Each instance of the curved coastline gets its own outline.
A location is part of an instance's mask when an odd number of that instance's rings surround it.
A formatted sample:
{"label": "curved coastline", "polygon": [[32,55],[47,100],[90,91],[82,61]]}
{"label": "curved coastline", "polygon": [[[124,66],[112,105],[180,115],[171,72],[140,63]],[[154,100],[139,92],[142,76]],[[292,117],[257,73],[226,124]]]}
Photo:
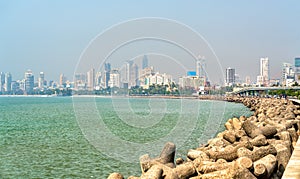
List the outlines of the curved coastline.
{"label": "curved coastline", "polygon": [[[140,162],[142,173],[140,177],[133,176],[127,177],[131,179],[158,178],[191,178],[195,179],[206,178],[281,178],[289,161],[299,136],[300,118],[300,106],[292,103],[291,101],[284,99],[241,97],[236,96],[226,97],[207,97],[202,99],[219,100],[225,100],[231,102],[241,103],[255,112],[251,117],[242,116],[229,119],[225,124],[226,131],[221,132],[214,138],[210,140],[206,144],[195,149],[190,149],[187,154],[186,159],[180,158],[174,159],[176,148],[175,144],[171,143],[167,143],[158,157],[152,159],[147,154],[140,157]],[[112,179],[119,179],[124,178],[120,173],[113,173],[107,178]]]}

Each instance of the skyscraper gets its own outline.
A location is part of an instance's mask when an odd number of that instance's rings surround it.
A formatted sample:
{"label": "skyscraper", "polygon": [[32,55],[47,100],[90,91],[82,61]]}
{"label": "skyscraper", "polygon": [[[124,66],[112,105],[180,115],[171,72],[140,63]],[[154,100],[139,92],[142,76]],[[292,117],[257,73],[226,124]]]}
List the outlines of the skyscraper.
{"label": "skyscraper", "polygon": [[282,83],[284,86],[288,86],[290,83],[294,82],[294,78],[295,76],[292,66],[292,64],[288,63],[283,63],[282,72],[282,78],[281,76]]}
{"label": "skyscraper", "polygon": [[31,70],[27,70],[25,73],[25,93],[27,94],[31,94],[33,93],[34,83],[34,76]]}
{"label": "skyscraper", "polygon": [[89,91],[93,91],[95,86],[95,70],[93,67],[91,70],[87,72],[87,88]]}
{"label": "skyscraper", "polygon": [[142,69],[144,69],[148,67],[148,59],[147,55],[144,55],[142,62]]}
{"label": "skyscraper", "polygon": [[65,86],[66,84],[66,76],[65,78],[64,74],[60,74],[59,81],[60,86]]}
{"label": "skyscraper", "polygon": [[119,89],[120,85],[120,75],[118,70],[115,69],[111,71],[110,76],[109,85],[112,89],[112,87],[118,87]]}
{"label": "skyscraper", "polygon": [[295,60],[295,79],[299,84],[300,80],[300,57],[296,57]]}
{"label": "skyscraper", "polygon": [[5,91],[9,93],[10,91],[11,93],[11,87],[12,77],[11,72],[10,74],[9,72],[5,74]]}
{"label": "skyscraper", "polygon": [[0,75],[0,92],[4,92],[5,76],[5,73],[1,72]]}
{"label": "skyscraper", "polygon": [[129,76],[129,82],[128,86],[129,88],[131,87],[138,86],[139,84],[139,70],[137,64],[133,63],[132,64],[130,67]]}
{"label": "skyscraper", "polygon": [[260,75],[263,80],[263,82],[262,80],[264,86],[268,86],[269,84],[269,61],[268,57],[264,57],[266,58],[261,58],[260,61]]}
{"label": "skyscraper", "polygon": [[38,82],[38,87],[40,88],[44,88],[44,79],[45,81],[44,76],[44,72],[40,72]]}
{"label": "skyscraper", "polygon": [[226,69],[226,76],[225,85],[227,86],[231,86],[235,84],[235,70],[234,68],[230,68],[230,67]]}
{"label": "skyscraper", "polygon": [[104,84],[104,88],[106,88],[110,85],[108,84],[110,79],[111,65],[110,63],[105,63],[104,66],[105,64],[104,74],[101,76],[103,76]]}
{"label": "skyscraper", "polygon": [[200,57],[202,56],[198,57],[197,61],[196,62],[196,74],[198,77],[202,77],[206,78],[206,73],[205,69],[206,71],[205,66],[206,66],[204,57]]}

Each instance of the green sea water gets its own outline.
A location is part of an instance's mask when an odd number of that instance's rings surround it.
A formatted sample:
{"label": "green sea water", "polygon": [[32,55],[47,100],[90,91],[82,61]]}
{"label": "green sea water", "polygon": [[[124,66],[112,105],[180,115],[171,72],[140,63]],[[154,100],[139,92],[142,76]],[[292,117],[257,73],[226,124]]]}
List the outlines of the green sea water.
{"label": "green sea water", "polygon": [[[206,139],[214,136],[215,132],[210,133],[209,131],[219,131],[224,130],[223,123],[232,116],[251,115],[250,110],[240,104],[215,101],[182,100],[178,99],[121,98],[85,98],[79,98],[74,100],[70,97],[0,97],[0,178],[106,178],[112,171],[120,172],[126,177],[140,174],[140,170],[137,157],[144,153],[154,152],[151,156],[158,155],[163,146],[158,142],[173,141],[177,146],[177,157],[184,157],[188,149],[198,147]],[[100,131],[98,137],[96,129],[98,124],[104,125],[107,132]],[[98,116],[92,121],[94,114],[91,109],[95,108]],[[86,110],[79,114],[76,106]],[[122,143],[131,145],[125,147]],[[99,124],[96,120],[103,121]],[[145,150],[142,146],[148,146]],[[94,121],[96,125],[92,126]]]}

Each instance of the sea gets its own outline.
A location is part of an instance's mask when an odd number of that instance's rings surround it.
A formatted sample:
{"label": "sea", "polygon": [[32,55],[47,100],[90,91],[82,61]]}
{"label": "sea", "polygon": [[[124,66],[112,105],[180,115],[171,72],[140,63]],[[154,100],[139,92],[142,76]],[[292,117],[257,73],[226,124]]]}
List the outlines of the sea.
{"label": "sea", "polygon": [[153,158],[159,156],[161,150],[166,142],[172,142],[176,144],[176,157],[185,158],[187,151],[205,144],[209,138],[215,137],[217,133],[224,130],[224,124],[227,119],[240,116],[249,116],[253,113],[242,104],[219,101],[208,101],[193,99],[139,98],[117,97],[112,96],[108,97],[39,97],[12,96],[8,97],[0,97],[0,178],[98,178],[103,179],[113,172],[118,172],[127,177],[133,175],[140,176],[139,157],[144,154],[148,154]]}

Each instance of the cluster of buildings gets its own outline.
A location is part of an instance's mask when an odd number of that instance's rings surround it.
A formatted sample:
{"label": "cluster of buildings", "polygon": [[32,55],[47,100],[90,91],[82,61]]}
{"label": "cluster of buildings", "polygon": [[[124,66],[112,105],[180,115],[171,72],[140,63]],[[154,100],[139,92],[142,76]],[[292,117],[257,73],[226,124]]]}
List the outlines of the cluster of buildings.
{"label": "cluster of buildings", "polygon": [[282,64],[281,77],[280,79],[271,79],[270,76],[269,58],[267,57],[262,57],[264,58],[260,58],[260,67],[259,74],[257,77],[256,82],[252,83],[249,76],[247,76],[243,84],[239,79],[239,75],[236,72],[234,68],[230,68],[230,67],[226,69],[226,73],[225,86],[259,86],[257,87],[266,86],[264,87],[271,86],[291,86],[297,83],[299,84],[300,82],[300,58],[296,57],[294,60],[294,66],[290,63],[285,62]]}
{"label": "cluster of buildings", "polygon": [[196,62],[196,70],[187,72],[187,75],[180,77],[178,85],[173,81],[172,75],[165,73],[160,73],[155,71],[153,66],[149,66],[148,62],[148,58],[145,54],[140,68],[134,61],[127,61],[119,68],[112,68],[111,63],[105,63],[102,69],[98,72],[92,68],[87,72],[80,73],[76,73],[72,81],[67,79],[64,74],[60,74],[58,83],[52,80],[46,81],[44,72],[40,72],[36,78],[31,70],[27,70],[24,74],[24,79],[13,81],[11,73],[5,73],[1,72],[0,94],[19,94],[17,95],[26,94],[48,94],[47,91],[51,94],[56,89],[70,89],[73,91],[90,91],[113,88],[131,89],[133,87],[140,87],[147,90],[151,86],[156,85],[167,86],[170,91],[170,86],[175,86],[171,84],[176,84],[178,88],[184,88],[191,89],[195,91],[204,90],[204,86],[208,84],[205,68],[205,61],[203,58],[199,58]]}
{"label": "cluster of buildings", "polygon": [[[210,89],[210,83],[207,78],[205,58],[200,57],[196,60],[195,67],[195,71],[188,71],[186,75],[180,77],[176,83],[170,74],[155,72],[154,67],[148,65],[148,58],[145,54],[140,67],[133,61],[127,61],[119,68],[112,68],[111,63],[105,63],[102,69],[98,72],[92,68],[88,72],[80,73],[76,73],[72,81],[68,80],[64,74],[60,74],[58,83],[52,80],[46,81],[44,72],[40,72],[36,78],[31,70],[27,70],[24,74],[24,79],[14,81],[12,78],[12,74],[8,72],[6,73],[0,72],[0,94],[15,94],[19,95],[24,94],[52,94],[57,90],[71,89],[73,91],[91,91],[114,88],[130,89],[134,87],[139,87],[145,89],[149,89],[149,87],[155,85],[166,86],[168,90],[174,90],[172,88],[186,89],[203,94]],[[275,85],[290,86],[300,82],[300,58],[295,58],[294,65],[287,63],[282,64],[281,79],[270,79],[270,70],[268,57],[260,58],[260,72],[257,77],[256,82],[252,83],[248,75],[243,83],[240,80],[234,68],[227,68],[226,71],[225,86],[271,86]]]}
{"label": "cluster of buildings", "polygon": [[[141,68],[133,61],[127,61],[119,68],[112,68],[110,63],[105,63],[103,68],[100,72],[96,72],[92,69],[86,73],[76,73],[74,81],[74,90],[86,90],[90,91],[95,90],[111,88],[120,88],[129,89],[133,87],[142,87],[143,89],[147,89],[153,85],[165,85],[169,86],[173,83],[175,83],[171,75],[166,73],[155,72],[154,67],[148,65],[148,57],[145,55],[143,56]],[[207,80],[205,68],[205,61],[203,58],[199,58],[196,62],[196,71],[189,71],[186,76],[180,76],[178,86],[181,88],[191,88],[199,91],[200,86],[204,86],[207,84]]]}

